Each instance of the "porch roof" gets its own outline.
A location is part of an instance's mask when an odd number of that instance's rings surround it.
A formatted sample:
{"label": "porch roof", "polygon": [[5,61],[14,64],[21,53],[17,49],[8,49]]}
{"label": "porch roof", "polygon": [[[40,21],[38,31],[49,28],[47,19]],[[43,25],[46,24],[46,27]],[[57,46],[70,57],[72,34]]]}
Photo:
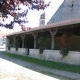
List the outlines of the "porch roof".
{"label": "porch roof", "polygon": [[45,30],[50,29],[55,29],[53,30],[60,28],[67,28],[69,24],[70,25],[76,24],[80,23],[80,18],[75,19],[66,21],[64,21],[55,23],[46,25],[33,28],[32,28],[29,30],[25,31],[21,31],[14,33],[8,34],[10,35],[6,35],[4,36],[8,36],[20,34],[33,32]]}

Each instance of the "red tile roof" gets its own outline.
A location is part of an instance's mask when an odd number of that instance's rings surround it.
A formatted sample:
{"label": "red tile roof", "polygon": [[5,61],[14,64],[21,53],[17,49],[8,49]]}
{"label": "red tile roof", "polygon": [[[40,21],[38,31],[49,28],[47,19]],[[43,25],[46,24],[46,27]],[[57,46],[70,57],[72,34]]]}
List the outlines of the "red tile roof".
{"label": "red tile roof", "polygon": [[26,31],[22,31],[14,33],[8,35],[4,35],[6,36],[18,34],[24,33],[28,33],[29,32],[41,30],[53,28],[57,28],[62,27],[60,26],[66,27],[66,25],[68,25],[80,23],[80,18],[75,19],[66,21],[60,22],[55,23],[42,26],[38,27],[32,28],[31,29]]}

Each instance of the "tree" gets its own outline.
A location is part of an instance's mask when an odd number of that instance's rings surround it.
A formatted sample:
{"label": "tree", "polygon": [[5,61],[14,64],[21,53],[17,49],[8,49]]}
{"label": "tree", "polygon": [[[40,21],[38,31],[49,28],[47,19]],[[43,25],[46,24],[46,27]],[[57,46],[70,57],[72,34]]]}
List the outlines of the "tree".
{"label": "tree", "polygon": [[[28,21],[26,17],[28,13],[28,10],[31,9],[33,10],[36,9],[39,11],[40,9],[44,9],[43,10],[49,6],[50,4],[50,2],[46,4],[45,5],[45,1],[43,0],[0,0],[0,13],[2,21],[0,21],[0,26],[3,26],[10,29],[13,29],[15,23],[17,23],[21,26],[24,24],[22,23],[27,23]],[[8,21],[9,16],[14,18],[13,19],[10,23],[3,24],[3,23],[5,20],[6,18]],[[25,6],[25,10],[24,8]]]}

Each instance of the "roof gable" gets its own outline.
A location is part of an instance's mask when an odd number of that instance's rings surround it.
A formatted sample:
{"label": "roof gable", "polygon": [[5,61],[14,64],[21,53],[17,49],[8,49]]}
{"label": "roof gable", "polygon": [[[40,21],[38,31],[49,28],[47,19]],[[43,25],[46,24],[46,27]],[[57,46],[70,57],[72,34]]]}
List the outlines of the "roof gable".
{"label": "roof gable", "polygon": [[80,4],[80,0],[64,0],[64,2],[62,4],[56,12],[52,17],[48,23],[46,24],[51,24],[56,22],[67,21],[65,20],[70,20],[78,18],[80,18],[80,6],[79,8]]}

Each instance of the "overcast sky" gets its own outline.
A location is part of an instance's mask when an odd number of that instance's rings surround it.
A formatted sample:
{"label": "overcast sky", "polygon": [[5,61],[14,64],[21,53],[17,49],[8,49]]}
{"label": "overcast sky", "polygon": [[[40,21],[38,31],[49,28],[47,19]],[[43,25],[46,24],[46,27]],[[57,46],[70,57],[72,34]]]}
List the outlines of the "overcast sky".
{"label": "overcast sky", "polygon": [[[32,27],[32,28],[40,26],[39,25],[39,20],[40,16],[44,11],[42,10],[39,11],[35,10],[34,11],[30,10],[29,11],[27,16],[29,23],[25,24],[27,28],[28,27]],[[46,18],[48,22],[50,19],[54,14],[63,2],[65,0],[45,0],[45,1],[49,2],[47,1],[52,1],[50,5],[47,9],[45,9],[45,13],[47,17],[48,18]],[[1,32],[4,32],[7,31],[5,32],[9,31],[7,32],[20,31],[21,29],[21,27],[17,24],[15,24],[14,29],[15,30],[10,30],[3,27],[0,27]]]}

